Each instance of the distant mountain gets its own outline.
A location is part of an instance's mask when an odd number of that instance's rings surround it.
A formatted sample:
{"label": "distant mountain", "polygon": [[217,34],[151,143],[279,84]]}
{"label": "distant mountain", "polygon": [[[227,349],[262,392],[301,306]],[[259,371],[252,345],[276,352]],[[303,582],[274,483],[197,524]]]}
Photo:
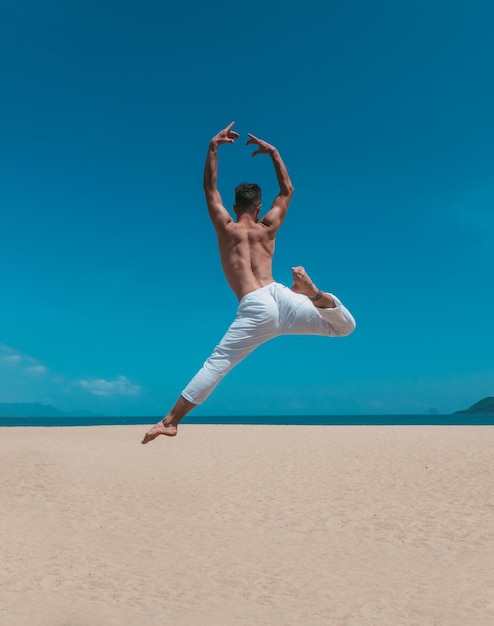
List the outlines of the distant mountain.
{"label": "distant mountain", "polygon": [[440,413],[438,409],[434,407],[432,407],[425,411],[426,416],[427,415],[439,415]]}
{"label": "distant mountain", "polygon": [[38,403],[0,403],[0,417],[41,417],[77,417],[84,416],[88,417],[95,416],[95,414],[89,411],[82,411],[66,412],[50,405],[46,405]]}
{"label": "distant mountain", "polygon": [[486,397],[473,405],[469,408],[465,410],[458,411],[454,414],[494,414],[494,397]]}

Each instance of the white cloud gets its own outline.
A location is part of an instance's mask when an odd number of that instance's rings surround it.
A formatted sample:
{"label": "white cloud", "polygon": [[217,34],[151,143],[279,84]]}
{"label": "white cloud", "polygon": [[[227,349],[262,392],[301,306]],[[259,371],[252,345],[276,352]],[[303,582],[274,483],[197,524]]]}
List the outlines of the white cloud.
{"label": "white cloud", "polygon": [[[53,371],[37,359],[5,344],[0,343],[0,402],[39,402],[56,405],[59,401],[66,405],[69,400],[77,405],[84,401],[83,396],[87,399],[87,392],[93,396],[101,398],[106,397],[140,396],[142,390],[140,386],[131,382],[124,376],[119,376],[112,380],[98,379],[91,379],[79,380],[68,377]],[[98,410],[97,406],[92,410]]]}
{"label": "white cloud", "polygon": [[21,362],[22,358],[21,354],[17,352],[8,346],[4,344],[0,343],[0,362],[9,365],[15,365]]}
{"label": "white cloud", "polygon": [[0,363],[6,367],[13,369],[19,366],[23,367],[25,372],[29,374],[35,374],[37,375],[46,373],[47,369],[41,362],[34,358],[10,347],[4,344],[0,343]]}
{"label": "white cloud", "polygon": [[4,355],[0,358],[3,363],[15,365],[19,363],[21,360],[21,356],[18,354],[11,354],[9,355]]}
{"label": "white cloud", "polygon": [[42,365],[31,365],[27,367],[26,366],[25,370],[28,374],[41,375],[45,374],[47,371],[47,367],[46,367]]}
{"label": "white cloud", "polygon": [[56,394],[56,387],[46,381],[45,374],[50,370],[38,360],[22,352],[0,342],[0,402],[34,402],[51,403]]}
{"label": "white cloud", "polygon": [[113,381],[108,381],[104,379],[88,380],[80,380],[79,384],[91,394],[99,396],[113,396],[117,395],[134,396],[141,394],[141,386],[132,383],[124,376],[119,376]]}

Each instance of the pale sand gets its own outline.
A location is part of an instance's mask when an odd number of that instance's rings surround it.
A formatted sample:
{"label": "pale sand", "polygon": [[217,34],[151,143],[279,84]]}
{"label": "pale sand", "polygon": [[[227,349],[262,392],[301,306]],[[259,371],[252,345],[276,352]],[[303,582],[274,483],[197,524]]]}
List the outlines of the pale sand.
{"label": "pale sand", "polygon": [[177,439],[160,438],[144,447],[139,443],[147,427],[0,428],[0,624],[4,626],[431,626],[490,626],[494,621],[494,427],[280,427],[182,425]]}

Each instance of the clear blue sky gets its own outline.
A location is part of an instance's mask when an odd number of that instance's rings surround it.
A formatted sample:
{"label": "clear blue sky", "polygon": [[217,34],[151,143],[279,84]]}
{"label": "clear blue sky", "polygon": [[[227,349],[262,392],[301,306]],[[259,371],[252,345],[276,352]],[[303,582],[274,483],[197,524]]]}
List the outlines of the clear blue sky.
{"label": "clear blue sky", "polygon": [[227,208],[233,204],[233,186],[245,180],[261,184],[267,206],[278,191],[269,157],[252,158],[244,142],[249,131],[278,146],[295,185],[295,197],[278,236],[274,268],[275,279],[289,284],[292,265],[303,264],[321,288],[336,293],[356,317],[358,328],[349,338],[283,337],[261,347],[224,380],[196,415],[422,413],[433,407],[444,413],[461,409],[494,392],[494,36],[494,4],[488,1],[388,0],[205,2],[8,0],[0,4],[0,264],[1,268],[0,347],[0,402],[43,402],[68,410],[84,409],[107,414],[164,414],[225,332],[235,313],[236,301],[221,273],[214,230],[209,222],[202,190],[202,172],[209,138],[234,119],[242,139],[220,150],[219,188]]}

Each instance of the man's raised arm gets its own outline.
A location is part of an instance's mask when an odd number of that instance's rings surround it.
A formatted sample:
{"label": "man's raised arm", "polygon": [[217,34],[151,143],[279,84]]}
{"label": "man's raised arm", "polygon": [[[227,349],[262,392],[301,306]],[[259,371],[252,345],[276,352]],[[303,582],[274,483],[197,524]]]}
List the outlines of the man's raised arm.
{"label": "man's raised arm", "polygon": [[221,226],[232,220],[231,216],[224,207],[219,193],[217,187],[218,159],[217,152],[218,146],[224,143],[234,143],[234,140],[240,136],[232,129],[234,122],[232,123],[212,138],[209,145],[204,172],[203,185],[210,217],[215,227]]}
{"label": "man's raised arm", "polygon": [[277,149],[272,145],[260,139],[249,133],[249,140],[245,143],[258,145],[258,149],[252,153],[252,157],[258,154],[269,154],[272,160],[280,189],[279,194],[274,200],[271,208],[261,221],[262,223],[271,228],[278,229],[282,222],[285,216],[294,191],[287,169]]}

